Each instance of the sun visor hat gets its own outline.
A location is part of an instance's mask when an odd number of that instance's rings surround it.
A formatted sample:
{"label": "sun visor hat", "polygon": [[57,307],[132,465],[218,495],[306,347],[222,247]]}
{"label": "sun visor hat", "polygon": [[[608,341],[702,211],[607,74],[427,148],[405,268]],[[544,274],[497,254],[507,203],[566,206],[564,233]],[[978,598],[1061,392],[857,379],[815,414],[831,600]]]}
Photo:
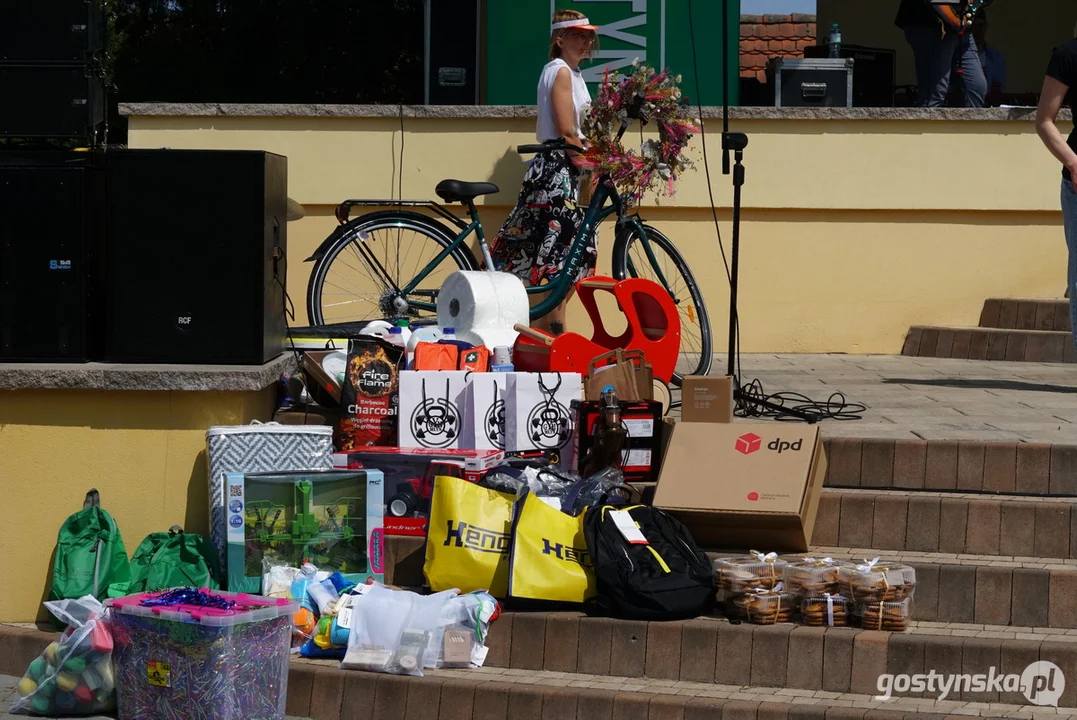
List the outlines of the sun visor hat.
{"label": "sun visor hat", "polygon": [[581,18],[555,23],[552,24],[552,30],[571,29],[575,30],[597,32],[599,28],[595,25],[591,24],[588,18]]}

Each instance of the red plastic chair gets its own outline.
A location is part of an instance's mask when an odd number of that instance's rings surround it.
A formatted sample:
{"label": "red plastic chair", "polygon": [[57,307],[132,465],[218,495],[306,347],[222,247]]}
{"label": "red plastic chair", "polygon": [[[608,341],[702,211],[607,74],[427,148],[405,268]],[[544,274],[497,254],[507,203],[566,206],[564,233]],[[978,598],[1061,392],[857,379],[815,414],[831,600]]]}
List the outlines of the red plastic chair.
{"label": "red plastic chair", "polygon": [[[515,343],[513,361],[516,370],[532,372],[577,372],[586,375],[593,359],[614,349],[641,350],[652,367],[654,377],[669,384],[679,356],[681,327],[676,307],[672,299],[662,286],[650,280],[633,278],[620,281],[607,277],[595,276],[576,283],[576,290],[594,326],[594,333],[590,339],[576,333],[566,332],[556,337],[534,329],[517,327],[521,332]],[[599,310],[596,295],[599,291],[611,293],[625,317],[627,328],[621,335],[614,337],[607,331]]]}

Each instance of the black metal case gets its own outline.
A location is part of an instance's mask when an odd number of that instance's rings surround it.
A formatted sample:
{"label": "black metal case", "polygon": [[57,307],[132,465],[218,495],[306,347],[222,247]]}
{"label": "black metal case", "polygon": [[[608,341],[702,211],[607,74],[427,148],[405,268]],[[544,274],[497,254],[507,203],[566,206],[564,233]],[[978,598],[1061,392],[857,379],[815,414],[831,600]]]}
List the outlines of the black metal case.
{"label": "black metal case", "polygon": [[800,59],[778,58],[771,62],[771,81],[775,89],[775,107],[852,107],[854,60],[850,58]]}

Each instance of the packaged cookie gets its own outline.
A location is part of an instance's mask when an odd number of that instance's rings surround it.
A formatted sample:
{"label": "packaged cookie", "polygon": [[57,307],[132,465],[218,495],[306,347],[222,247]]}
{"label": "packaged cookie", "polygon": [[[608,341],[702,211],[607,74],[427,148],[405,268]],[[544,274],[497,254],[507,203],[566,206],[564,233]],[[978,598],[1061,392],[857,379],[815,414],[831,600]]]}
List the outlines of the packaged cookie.
{"label": "packaged cookie", "polygon": [[780,558],[773,552],[765,554],[752,550],[749,555],[715,559],[714,564],[715,571],[719,574],[719,587],[729,594],[742,594],[759,588],[772,589],[782,581],[783,571],[788,563]]}
{"label": "packaged cookie", "polygon": [[800,606],[803,624],[810,626],[844,627],[849,625],[849,601],[844,597],[835,593],[803,598]]}
{"label": "packaged cookie", "polygon": [[755,624],[766,625],[793,621],[798,608],[798,599],[796,595],[784,591],[780,581],[775,588],[756,588],[749,592],[732,596],[726,600],[726,611],[730,619],[745,621]]}
{"label": "packaged cookie", "polygon": [[855,613],[860,618],[860,624],[863,629],[902,632],[908,630],[911,612],[911,598],[906,598],[898,602],[867,602],[857,603]]}
{"label": "packaged cookie", "polygon": [[913,596],[916,582],[915,568],[897,563],[881,562],[876,558],[864,563],[839,569],[840,593],[855,601],[872,602],[898,602]]}
{"label": "packaged cookie", "polygon": [[783,582],[787,590],[803,596],[822,596],[828,593],[834,595],[839,594],[839,568],[848,567],[851,563],[830,558],[818,558],[806,557],[801,559],[789,561],[783,572]]}

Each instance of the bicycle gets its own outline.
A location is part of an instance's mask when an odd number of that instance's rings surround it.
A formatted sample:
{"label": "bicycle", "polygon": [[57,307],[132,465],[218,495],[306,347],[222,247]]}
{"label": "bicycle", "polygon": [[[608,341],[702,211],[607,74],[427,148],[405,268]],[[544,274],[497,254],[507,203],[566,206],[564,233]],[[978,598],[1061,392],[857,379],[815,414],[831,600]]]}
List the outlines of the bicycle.
{"label": "bicycle", "polygon": [[[474,201],[476,197],[500,192],[494,183],[445,180],[436,185],[435,192],[445,203],[460,203],[468,209],[469,224],[435,201],[426,200],[346,200],[336,208],[337,228],[306,261],[315,263],[308,282],[307,303],[310,320],[315,326],[358,323],[378,319],[406,318],[424,325],[436,316],[438,291],[448,274],[457,270],[473,271],[481,269],[465,240],[475,232],[486,268],[495,268]],[[707,375],[712,365],[712,341],[708,314],[702,296],[687,264],[671,240],[653,227],[645,224],[637,211],[629,214],[627,201],[607,174],[598,181],[581,226],[570,247],[564,267],[553,281],[527,288],[528,295],[547,294],[529,311],[532,320],[542,317],[558,306],[570,292],[591,232],[606,218],[617,214],[612,267],[614,280],[643,276],[662,285],[675,301],[682,321],[681,358],[697,356],[695,366],[673,375],[672,384],[679,387],[684,375]],[[428,253],[434,255],[408,280],[403,282],[401,250],[404,232],[414,233],[426,243],[417,260],[420,264]],[[584,151],[562,140],[517,146],[520,155],[560,150]],[[361,294],[349,289],[363,275],[372,282],[372,290]],[[351,220],[352,207],[397,207],[370,212]],[[428,209],[460,230],[455,232],[436,218],[403,207]],[[363,302],[359,315],[340,315]],[[627,118],[622,124],[617,138],[622,138],[629,125]],[[646,124],[639,110],[628,115]],[[375,234],[385,232],[381,248]],[[406,262],[413,255],[410,248],[402,259]],[[348,263],[354,257],[360,267]],[[334,271],[334,262],[344,267]]]}

